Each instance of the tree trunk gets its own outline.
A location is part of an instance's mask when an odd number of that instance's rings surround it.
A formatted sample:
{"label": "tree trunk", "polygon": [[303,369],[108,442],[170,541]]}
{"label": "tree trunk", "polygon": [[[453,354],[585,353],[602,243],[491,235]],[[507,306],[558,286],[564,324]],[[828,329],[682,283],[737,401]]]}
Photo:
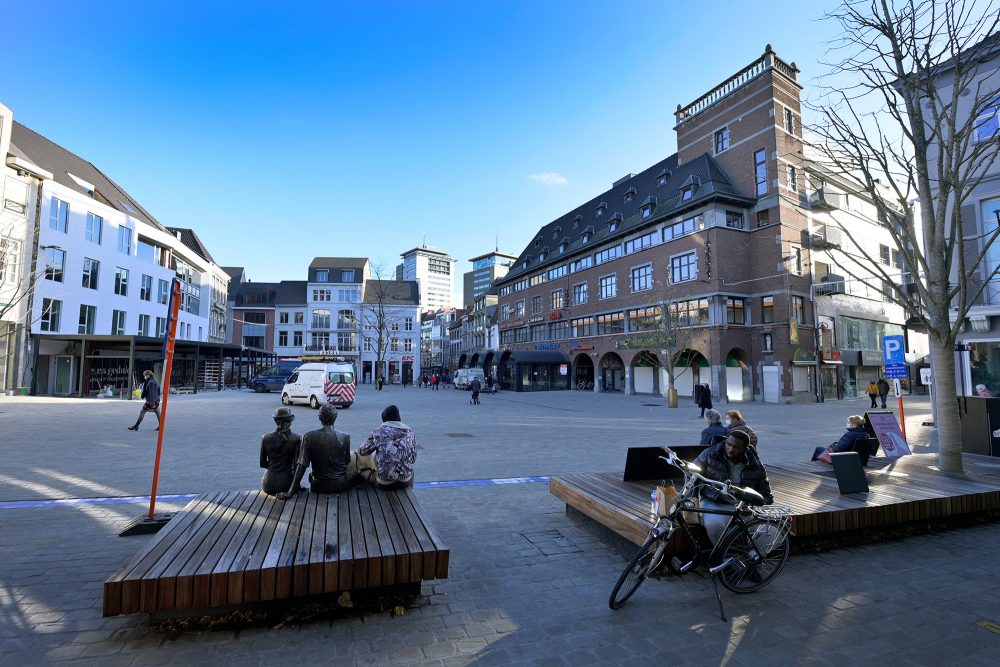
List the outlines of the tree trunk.
{"label": "tree trunk", "polygon": [[963,473],[960,418],[956,398],[958,394],[955,372],[955,356],[953,346],[947,339],[941,339],[931,336],[931,353],[933,373],[934,397],[936,411],[935,426],[937,430],[939,447],[939,467],[942,472]]}
{"label": "tree trunk", "polygon": [[667,369],[668,385],[667,395],[669,408],[678,408],[678,394],[675,385],[674,372],[672,367]]}

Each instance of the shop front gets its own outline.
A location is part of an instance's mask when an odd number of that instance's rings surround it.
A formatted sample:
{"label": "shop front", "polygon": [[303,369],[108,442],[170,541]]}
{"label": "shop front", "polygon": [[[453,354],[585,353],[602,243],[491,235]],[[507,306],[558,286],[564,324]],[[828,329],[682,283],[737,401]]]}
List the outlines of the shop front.
{"label": "shop front", "polygon": [[537,391],[566,390],[570,389],[570,370],[569,361],[562,352],[555,350],[507,350],[500,354],[497,369],[497,376],[502,389],[517,391]]}

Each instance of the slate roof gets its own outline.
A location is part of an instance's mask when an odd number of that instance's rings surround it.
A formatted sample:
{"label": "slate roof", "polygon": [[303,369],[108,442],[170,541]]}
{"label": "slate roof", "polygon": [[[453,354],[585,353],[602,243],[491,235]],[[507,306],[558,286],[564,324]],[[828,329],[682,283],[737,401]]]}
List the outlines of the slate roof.
{"label": "slate roof", "polygon": [[281,281],[277,286],[275,301],[275,305],[303,305],[307,303],[307,281]]}
{"label": "slate roof", "polygon": [[[542,227],[518,257],[506,276],[496,279],[493,285],[503,285],[547,267],[558,265],[585,249],[598,247],[613,239],[626,237],[671,217],[678,216],[702,206],[712,200],[720,200],[743,206],[751,206],[756,200],[740,193],[723,170],[708,153],[679,166],[677,155],[672,155],[641,172],[619,180],[608,190]],[[692,184],[697,185],[692,199],[681,201],[681,189]],[[642,218],[641,209],[648,204],[655,205],[650,216]],[[569,246],[563,254],[558,254],[558,247],[565,239]],[[610,232],[609,223],[618,219],[617,231]],[[590,233],[590,240],[584,244],[583,237],[586,231]],[[538,255],[545,251],[545,261],[538,261]],[[667,176],[664,184],[658,185],[661,176]],[[626,193],[631,193],[630,201],[625,200]],[[602,208],[602,214],[598,217],[597,210]]]}
{"label": "slate roof", "polygon": [[362,270],[367,262],[367,258],[333,257],[315,257],[309,265],[309,269],[328,269],[332,268],[343,269],[351,269]]}
{"label": "slate roof", "polygon": [[266,308],[274,306],[279,283],[259,283],[247,282],[236,285],[234,299],[235,307],[244,308]]}
{"label": "slate roof", "polygon": [[365,284],[363,303],[378,303],[380,285],[385,295],[384,303],[388,305],[407,305],[420,306],[418,282],[414,281],[403,281],[387,280],[383,281],[373,280],[368,280]]}
{"label": "slate roof", "polygon": [[70,173],[94,186],[95,190],[92,196],[97,200],[121,212],[146,223],[162,231],[168,231],[130,195],[90,162],[78,156],[14,120],[11,137],[11,152],[17,156],[52,172],[56,182],[77,192],[89,194],[77,181],[70,177]]}
{"label": "slate roof", "polygon": [[235,282],[239,282],[241,277],[245,275],[245,267],[221,267],[223,271],[229,275],[231,281]]}
{"label": "slate roof", "polygon": [[198,256],[207,261],[215,263],[215,261],[194,230],[189,228],[171,227],[166,228],[176,237],[180,233],[179,239],[181,243],[195,252]]}

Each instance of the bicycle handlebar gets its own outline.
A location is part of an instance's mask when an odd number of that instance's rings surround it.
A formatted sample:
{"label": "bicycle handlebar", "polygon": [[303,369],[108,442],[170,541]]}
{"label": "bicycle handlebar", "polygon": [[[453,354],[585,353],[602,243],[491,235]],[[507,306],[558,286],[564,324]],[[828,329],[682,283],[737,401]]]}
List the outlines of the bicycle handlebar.
{"label": "bicycle handlebar", "polygon": [[704,477],[700,472],[700,468],[692,463],[680,459],[671,449],[665,448],[669,456],[659,456],[659,458],[681,469],[686,476],[690,476],[703,483],[718,488],[727,494],[732,495],[731,491],[732,485],[730,481],[722,482]]}

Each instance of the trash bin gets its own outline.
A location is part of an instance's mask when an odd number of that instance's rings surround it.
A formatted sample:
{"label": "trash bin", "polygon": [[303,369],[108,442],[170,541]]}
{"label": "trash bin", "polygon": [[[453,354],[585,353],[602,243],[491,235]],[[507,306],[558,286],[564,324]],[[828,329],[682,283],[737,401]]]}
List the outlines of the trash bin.
{"label": "trash bin", "polygon": [[989,455],[1000,457],[1000,398],[989,398],[969,396],[958,396],[958,400],[961,422],[962,444],[962,452],[967,453]]}
{"label": "trash bin", "polygon": [[22,396],[27,396],[30,390],[26,387],[21,387],[19,390],[19,394]]}

